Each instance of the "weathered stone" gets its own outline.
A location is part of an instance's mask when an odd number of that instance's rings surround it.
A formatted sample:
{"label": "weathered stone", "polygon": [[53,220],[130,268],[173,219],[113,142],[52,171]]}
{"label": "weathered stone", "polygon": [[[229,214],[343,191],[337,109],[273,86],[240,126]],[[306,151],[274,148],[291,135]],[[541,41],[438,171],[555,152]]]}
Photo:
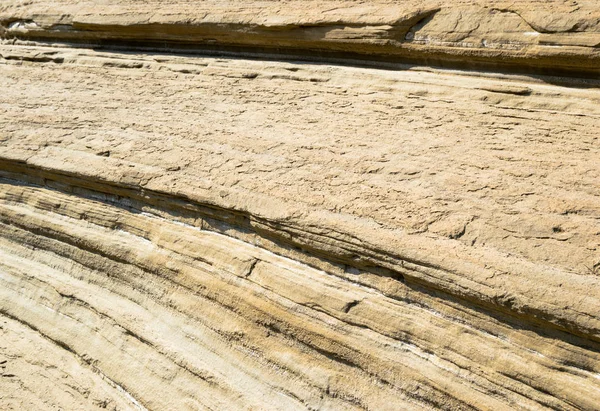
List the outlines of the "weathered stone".
{"label": "weathered stone", "polygon": [[67,0],[29,4],[9,0],[0,6],[3,39],[0,46],[0,152],[0,409],[492,409],[597,409],[600,401],[600,152],[598,141],[600,12],[593,1],[438,2],[344,1],[158,2],[108,1],[98,4]]}

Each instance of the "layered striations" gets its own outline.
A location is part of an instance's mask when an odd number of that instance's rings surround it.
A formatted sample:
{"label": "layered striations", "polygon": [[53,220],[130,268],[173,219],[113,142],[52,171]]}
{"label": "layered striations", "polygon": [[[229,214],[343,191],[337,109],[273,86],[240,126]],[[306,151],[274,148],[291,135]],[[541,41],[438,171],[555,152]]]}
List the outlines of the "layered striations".
{"label": "layered striations", "polygon": [[439,2],[264,1],[151,3],[119,0],[97,3],[65,1],[27,3],[9,1],[0,6],[0,84],[4,85],[0,100],[0,409],[373,409],[598,410],[600,395],[600,180],[598,56],[600,13],[592,1],[460,1],[450,8]]}
{"label": "layered striations", "polygon": [[409,63],[528,72],[590,76],[597,78],[600,73],[600,10],[595,0],[564,1],[560,0],[504,0],[456,1],[450,6],[446,1],[434,0],[377,0],[366,2],[343,0],[297,0],[244,2],[213,0],[199,2],[178,0],[175,4],[153,1],[111,0],[102,2],[42,1],[33,4],[10,0],[0,7],[0,32],[4,37],[51,41],[67,41],[97,46],[102,45],[195,48],[242,51],[250,49],[267,53],[289,53],[307,56],[309,60],[329,56],[362,58],[367,60],[402,61]]}

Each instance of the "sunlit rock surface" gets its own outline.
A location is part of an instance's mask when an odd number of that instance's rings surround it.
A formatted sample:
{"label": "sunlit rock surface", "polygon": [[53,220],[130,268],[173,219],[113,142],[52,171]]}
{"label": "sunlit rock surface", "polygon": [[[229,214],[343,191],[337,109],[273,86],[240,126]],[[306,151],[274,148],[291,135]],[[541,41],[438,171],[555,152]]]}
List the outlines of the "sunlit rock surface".
{"label": "sunlit rock surface", "polygon": [[66,1],[23,2],[8,0],[0,8],[0,409],[294,410],[523,409],[597,410],[600,403],[600,75],[600,10],[595,1],[457,1],[451,5],[438,1],[260,1],[150,2],[115,0],[101,3]]}

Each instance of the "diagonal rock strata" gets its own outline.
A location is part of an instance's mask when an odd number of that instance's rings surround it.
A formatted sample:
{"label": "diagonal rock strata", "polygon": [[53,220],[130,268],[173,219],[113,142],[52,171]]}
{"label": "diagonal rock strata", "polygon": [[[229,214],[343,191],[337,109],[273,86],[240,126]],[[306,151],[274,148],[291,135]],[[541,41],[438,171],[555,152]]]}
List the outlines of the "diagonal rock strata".
{"label": "diagonal rock strata", "polygon": [[[266,327],[270,333],[295,340],[295,344],[315,350],[313,356],[330,358],[330,363],[342,370],[358,369],[367,378],[379,377],[384,384],[383,393],[370,387],[360,396],[370,404],[378,404],[373,395],[383,400],[387,391],[393,397],[401,393],[415,395],[417,383],[423,392],[412,400],[435,406],[466,406],[479,396],[479,403],[501,408],[507,400],[562,408],[570,403],[583,408],[592,406],[597,359],[588,348],[572,345],[573,337],[564,342],[525,330],[519,332],[506,324],[483,317],[487,324],[480,330],[482,315],[461,305],[409,290],[403,299],[388,297],[372,288],[357,288],[352,282],[269,253],[239,240],[171,222],[145,212],[133,214],[95,200],[72,200],[72,196],[33,186],[16,186],[3,188],[3,249],[10,253],[3,258],[4,300],[3,312],[11,318],[25,318],[27,325],[37,320],[31,306],[49,307],[70,317],[83,315],[68,300],[113,322],[127,341],[136,336],[139,342],[125,345],[131,354],[144,358],[144,352],[151,349],[185,369],[190,378],[212,381],[216,392],[223,391],[234,377],[205,377],[217,366],[214,359],[197,371],[185,365],[199,354],[197,347],[186,355],[168,351],[182,348],[170,331],[157,329],[158,321],[171,327],[180,321],[180,299],[190,293],[240,315],[251,323],[236,331],[216,330],[217,334],[228,340],[231,333],[242,332],[233,340],[245,347],[253,339],[246,335],[248,327]],[[90,327],[89,320],[82,317],[79,326],[59,325],[53,330],[47,327],[39,333],[67,346],[80,357],[100,359],[101,353],[85,346],[83,335],[94,335],[98,332],[80,327]],[[136,379],[124,375],[140,375],[145,370],[113,356],[94,366],[104,370],[116,366],[129,368],[130,374],[108,374],[109,378],[137,397],[149,394],[134,386]],[[139,304],[156,299],[176,311],[167,318],[144,319],[133,309],[131,299]],[[98,286],[113,290],[111,283],[126,284],[136,278],[139,285],[117,293],[124,301],[104,314],[100,298],[112,306],[117,296],[98,297]],[[460,369],[470,370],[471,378],[451,388],[443,382]],[[482,390],[503,390],[507,397],[498,402],[476,392]],[[496,365],[494,352],[508,349],[515,358]],[[40,297],[41,282],[53,284],[55,297]],[[150,408],[182,405],[147,400],[143,403]],[[390,363],[394,350],[400,350],[402,362]],[[73,346],[75,340],[62,332],[78,332],[80,342]],[[128,326],[119,323],[133,313],[135,322]],[[450,344],[442,351],[438,351],[437,342],[441,338]],[[173,282],[183,295],[173,295],[168,284]],[[350,337],[341,337],[338,327],[346,327]],[[566,389],[561,382],[567,377],[575,383]],[[487,349],[473,354],[470,350],[483,344]],[[221,401],[231,407],[231,392]],[[284,403],[274,399],[271,406],[285,408]],[[530,344],[520,348],[513,346],[522,339]],[[352,393],[334,395],[351,400]],[[226,320],[220,326],[231,327],[233,320]],[[520,366],[528,362],[528,377]],[[581,393],[573,392],[574,385],[581,387]],[[487,364],[493,364],[494,372],[483,366]],[[156,310],[148,310],[147,316],[156,315]],[[188,392],[182,398],[196,397]],[[271,358],[280,368],[284,364]],[[480,387],[472,392],[471,384]],[[208,399],[196,398],[202,404]],[[560,365],[568,358],[569,365]]]}
{"label": "diagonal rock strata", "polygon": [[[459,2],[451,9],[436,2],[392,4],[381,0],[361,6],[345,1],[317,2],[298,10],[298,2],[252,2],[242,7],[225,2],[177,3],[150,13],[146,3],[114,1],[98,12],[98,5],[71,1],[3,4],[0,9],[3,38],[0,51],[0,187],[0,408],[73,409],[596,409],[600,402],[599,243],[598,83],[596,73],[598,17],[592,1],[573,6],[563,2]],[[304,62],[266,59],[266,49],[282,59],[294,49]],[[476,65],[503,72],[455,70]],[[205,56],[210,47],[230,57]],[[350,65],[357,56],[373,66]],[[453,70],[427,66],[435,62]]]}
{"label": "diagonal rock strata", "polygon": [[[168,205],[165,213],[178,215],[182,210],[193,210],[191,220],[193,225],[210,228],[224,224],[245,229],[246,235],[276,243],[278,248],[300,250],[304,253],[326,259],[350,272],[365,270],[385,278],[438,290],[478,304],[515,315],[520,315],[548,326],[554,327],[598,341],[597,299],[590,296],[588,305],[579,305],[577,309],[566,306],[573,296],[583,293],[585,289],[596,287],[600,279],[592,277],[579,278],[577,283],[568,283],[569,274],[553,269],[553,277],[546,280],[550,284],[560,284],[562,296],[553,294],[549,295],[544,291],[540,294],[530,288],[531,278],[548,276],[548,267],[543,270],[525,262],[507,258],[502,259],[497,255],[486,257],[485,252],[477,255],[482,262],[493,261],[494,266],[499,268],[510,267],[513,278],[523,278],[511,287],[509,292],[497,286],[489,279],[481,280],[489,275],[485,270],[461,260],[446,257],[451,251],[441,252],[445,260],[436,259],[433,255],[433,249],[441,250],[444,244],[428,241],[418,243],[421,249],[419,253],[405,255],[394,250],[410,250],[415,240],[403,239],[397,232],[394,237],[388,236],[387,241],[394,241],[392,247],[383,243],[369,244],[368,238],[385,238],[385,230],[370,230],[362,226],[361,232],[344,231],[344,225],[337,222],[334,215],[304,215],[302,219],[291,216],[275,217],[268,216],[274,210],[286,210],[285,204],[261,199],[247,202],[249,209],[229,210],[220,203],[221,191],[216,199],[212,194],[214,190],[207,190],[205,195],[209,197],[195,204],[194,198],[202,198],[197,188],[194,194],[144,191],[142,196],[114,181],[99,182],[92,180],[82,180],[61,170],[57,173],[35,172],[35,166],[21,167],[15,162],[6,162],[3,167],[8,170],[20,170],[26,173],[34,173],[34,181],[41,179],[46,183],[65,189],[59,185],[70,181],[77,185],[67,188],[67,192],[77,192],[79,187],[96,188],[96,197],[111,199],[113,203],[119,199],[136,200],[144,204],[168,204],[170,198],[176,198],[176,205]],[[268,201],[267,215],[253,214],[252,203],[256,202],[264,207],[264,201]],[[318,224],[331,226],[332,230],[314,231]],[[28,177],[24,175],[17,178],[21,181],[27,181]],[[144,206],[138,206],[141,212]]]}

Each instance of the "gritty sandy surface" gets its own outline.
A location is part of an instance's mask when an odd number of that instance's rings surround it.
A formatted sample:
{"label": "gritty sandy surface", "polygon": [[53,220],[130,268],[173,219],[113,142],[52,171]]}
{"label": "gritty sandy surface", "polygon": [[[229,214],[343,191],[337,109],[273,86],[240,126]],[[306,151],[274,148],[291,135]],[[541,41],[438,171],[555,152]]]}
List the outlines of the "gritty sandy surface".
{"label": "gritty sandy surface", "polygon": [[[185,57],[129,55],[46,49],[70,59],[63,64],[18,64],[4,59],[0,75],[6,88],[0,99],[0,133],[5,149],[22,148],[33,151],[56,147],[165,168],[165,174],[204,177],[221,186],[262,193],[315,208],[370,218],[382,225],[428,236],[446,236],[473,247],[491,247],[535,261],[583,274],[600,261],[598,134],[600,92],[595,89],[570,88],[522,78],[505,80],[426,71],[389,71],[335,66]],[[4,47],[2,54],[19,53],[19,49]]]}
{"label": "gritty sandy surface", "polygon": [[[595,1],[456,1],[451,8],[441,1],[204,1],[8,2],[0,4],[0,382],[0,409],[251,409],[312,410],[525,409],[595,410],[600,402],[600,139],[600,90],[597,80],[575,77],[599,69],[600,13]],[[374,65],[331,59],[323,50],[360,53]],[[246,54],[201,55],[206,44],[240,47]],[[389,56],[420,56],[413,65],[383,64],[377,57]],[[260,47],[280,45],[279,59],[267,58]],[[474,57],[487,72],[459,70],[471,66]],[[545,71],[572,77],[511,74]],[[297,50],[305,61],[290,60],[289,51]],[[94,48],[102,40],[121,49]],[[171,48],[187,45],[188,55]],[[445,70],[430,63],[446,61]]]}

